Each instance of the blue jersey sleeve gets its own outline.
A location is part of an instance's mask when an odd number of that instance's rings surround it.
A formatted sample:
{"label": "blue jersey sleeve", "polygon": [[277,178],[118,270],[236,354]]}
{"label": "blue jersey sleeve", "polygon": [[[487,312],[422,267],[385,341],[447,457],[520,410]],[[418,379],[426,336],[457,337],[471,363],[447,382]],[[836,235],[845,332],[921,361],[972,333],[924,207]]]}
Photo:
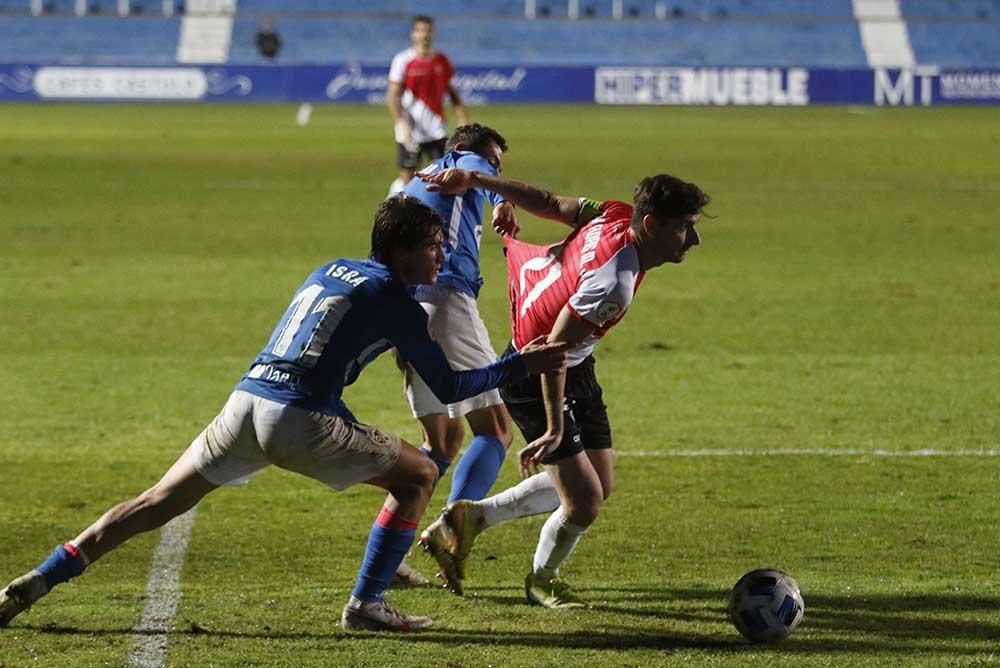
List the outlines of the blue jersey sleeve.
{"label": "blue jersey sleeve", "polygon": [[414,300],[412,308],[402,309],[395,320],[393,330],[390,334],[390,340],[404,358],[417,372],[442,403],[454,403],[525,377],[529,374],[520,354],[509,355],[495,363],[480,369],[457,371],[452,369],[442,349],[428,334],[427,315]]}
{"label": "blue jersey sleeve", "polygon": [[[488,161],[478,154],[466,154],[457,160],[456,166],[460,168],[484,173],[494,176],[498,176],[498,172]],[[476,188],[477,192],[490,201],[491,205],[495,207],[506,199],[501,196],[486,189]]]}

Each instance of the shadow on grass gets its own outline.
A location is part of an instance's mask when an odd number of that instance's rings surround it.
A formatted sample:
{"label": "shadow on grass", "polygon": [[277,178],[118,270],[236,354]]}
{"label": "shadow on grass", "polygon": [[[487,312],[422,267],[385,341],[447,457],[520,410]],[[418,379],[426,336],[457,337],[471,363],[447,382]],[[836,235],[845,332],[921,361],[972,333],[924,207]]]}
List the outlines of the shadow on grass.
{"label": "shadow on grass", "polygon": [[[761,649],[744,642],[733,632],[705,632],[703,624],[728,623],[724,612],[728,591],[708,589],[634,588],[590,588],[580,592],[597,602],[589,611],[556,612],[538,611],[539,615],[560,615],[561,630],[546,632],[537,628],[545,624],[541,617],[526,630],[504,630],[437,627],[414,634],[385,634],[377,636],[380,642],[427,643],[523,647],[625,650],[652,649],[663,650],[700,649],[729,654]],[[783,653],[821,654],[826,653],[888,651],[972,655],[991,650],[1000,634],[1000,624],[975,618],[976,613],[999,613],[1000,597],[964,596],[959,594],[917,595],[856,594],[847,596],[814,595],[806,597],[807,614],[800,631],[774,649]],[[278,630],[242,631],[207,629],[187,621],[186,626],[169,632],[169,636],[278,641],[309,641],[338,642],[375,637],[371,634],[339,630],[288,632]],[[44,634],[89,636],[134,635],[135,630],[18,625],[22,630],[33,630]],[[477,591],[478,599],[505,605],[524,600],[512,595],[490,595],[486,591],[508,591],[503,588]],[[620,615],[627,618],[611,624],[607,615]],[[580,630],[564,630],[578,620]],[[643,619],[630,623],[627,617],[636,615]],[[602,613],[599,620],[592,619],[595,612]]]}

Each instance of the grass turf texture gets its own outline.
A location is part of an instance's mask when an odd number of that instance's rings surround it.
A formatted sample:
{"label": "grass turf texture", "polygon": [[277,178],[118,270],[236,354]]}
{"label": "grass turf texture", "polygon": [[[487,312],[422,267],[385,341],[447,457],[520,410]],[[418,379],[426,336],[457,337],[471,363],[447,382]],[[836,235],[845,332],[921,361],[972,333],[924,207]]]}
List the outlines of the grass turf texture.
{"label": "grass turf texture", "polygon": [[[369,666],[710,665],[1000,665],[996,457],[773,456],[619,457],[617,491],[563,572],[595,609],[555,613],[525,606],[522,585],[543,517],[499,527],[480,538],[463,600],[435,590],[397,592],[400,608],[436,617],[429,633],[387,637],[344,633],[337,624],[383,494],[360,486],[338,496],[294,474],[269,470],[244,489],[215,492],[200,507],[182,578],[183,600],[170,638],[167,666]],[[505,172],[565,193],[629,200],[636,180],[664,170],[699,183],[716,198],[701,229],[703,242],[682,265],[650,273],[628,318],[598,347],[598,364],[620,452],[679,450],[974,450],[996,448],[1000,431],[1000,232],[995,223],[1000,197],[1000,117],[990,109],[719,109],[491,107],[473,113],[510,140]],[[394,151],[384,110],[365,107],[319,107],[308,128],[295,127],[292,106],[0,106],[0,282],[3,409],[0,430],[0,578],[19,575],[113,504],[151,485],[218,410],[308,272],[329,258],[366,255],[372,212],[394,175]],[[124,664],[130,652],[156,533],[131,541],[0,632],[0,667]],[[744,571],[766,565],[791,571],[803,587],[807,614],[797,634],[773,649],[746,646],[724,618],[729,588]],[[357,416],[418,441],[391,361],[379,360],[346,395]],[[508,336],[500,242],[486,229],[483,245],[485,286],[480,304],[498,349]],[[564,231],[551,223],[525,220],[528,240],[555,240]],[[516,480],[515,465],[506,462],[498,489]],[[450,477],[431,503],[443,504]]]}

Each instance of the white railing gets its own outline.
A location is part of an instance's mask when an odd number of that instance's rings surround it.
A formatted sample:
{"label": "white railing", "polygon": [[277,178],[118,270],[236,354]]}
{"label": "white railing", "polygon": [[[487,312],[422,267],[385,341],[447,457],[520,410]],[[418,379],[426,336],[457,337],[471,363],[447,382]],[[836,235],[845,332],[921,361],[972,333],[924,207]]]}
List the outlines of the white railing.
{"label": "white railing", "polygon": [[[201,0],[187,0],[187,13],[226,16],[235,14],[236,0]],[[93,11],[92,0],[73,0],[72,5],[73,14],[77,16],[85,16],[98,11]],[[35,16],[40,16],[53,10],[47,6],[46,0],[25,0],[28,4],[30,13]],[[132,0],[115,0],[115,13],[122,18],[132,14]],[[174,16],[177,10],[176,5],[176,0],[161,0],[160,11],[164,17]],[[66,11],[69,5],[64,3],[62,11]],[[106,7],[106,3],[102,3],[102,7]]]}
{"label": "white railing", "polygon": [[[537,19],[541,13],[543,17],[551,11],[558,10],[559,15],[564,6],[566,11],[566,17],[571,20],[577,20],[581,18],[581,9],[580,0],[564,0],[545,4],[540,11],[537,0],[525,0],[524,7],[524,16],[528,19]],[[605,8],[610,7],[610,17],[616,20],[624,20],[626,13],[624,0],[597,0],[597,4],[603,5]],[[658,0],[652,4],[653,16],[659,20],[665,20],[669,18],[669,4],[667,0]],[[588,3],[588,10],[592,10],[594,3]]]}

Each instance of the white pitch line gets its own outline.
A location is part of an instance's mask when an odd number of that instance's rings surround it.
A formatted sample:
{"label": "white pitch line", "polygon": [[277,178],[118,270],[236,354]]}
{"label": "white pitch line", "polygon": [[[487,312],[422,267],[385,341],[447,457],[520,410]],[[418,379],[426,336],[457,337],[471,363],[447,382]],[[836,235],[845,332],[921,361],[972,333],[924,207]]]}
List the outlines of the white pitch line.
{"label": "white pitch line", "polygon": [[805,456],[836,457],[847,456],[900,457],[1000,457],[1000,450],[944,450],[932,449],[910,450],[860,449],[773,449],[761,450],[715,449],[683,450],[668,449],[666,450],[653,450],[615,451],[616,456],[631,457],[760,457]]}
{"label": "white pitch line", "polygon": [[163,668],[168,642],[167,634],[171,627],[181,598],[179,586],[182,568],[196,513],[196,507],[163,526],[159,542],[154,553],[146,590],[146,604],[140,620],[134,631],[134,649],[129,658],[129,665],[141,668]]}

